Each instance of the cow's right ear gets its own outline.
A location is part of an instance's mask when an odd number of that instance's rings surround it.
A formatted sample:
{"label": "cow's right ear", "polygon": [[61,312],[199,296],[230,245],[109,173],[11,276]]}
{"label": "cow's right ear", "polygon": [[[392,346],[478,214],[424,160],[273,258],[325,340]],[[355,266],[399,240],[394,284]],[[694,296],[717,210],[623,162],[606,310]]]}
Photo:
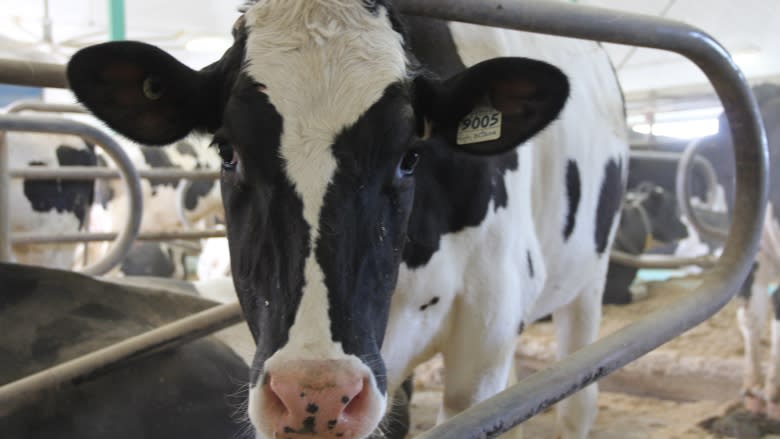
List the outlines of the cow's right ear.
{"label": "cow's right ear", "polygon": [[82,49],[73,56],[66,69],[69,85],[77,97],[91,112],[114,130],[139,143],[151,145],[165,145],[180,139],[195,129],[205,129],[213,125],[216,111],[215,84],[211,84],[207,75],[189,68],[161,49],[144,43],[127,41],[105,43]]}

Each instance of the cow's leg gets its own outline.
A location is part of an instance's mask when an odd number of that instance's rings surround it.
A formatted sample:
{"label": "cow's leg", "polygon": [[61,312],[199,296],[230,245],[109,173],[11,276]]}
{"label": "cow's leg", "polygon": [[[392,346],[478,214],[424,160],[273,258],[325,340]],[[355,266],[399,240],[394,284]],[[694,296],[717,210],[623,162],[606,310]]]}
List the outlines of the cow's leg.
{"label": "cow's leg", "polygon": [[[503,390],[508,382],[514,355],[517,328],[519,324],[514,308],[502,305],[487,307],[474,303],[462,303],[452,321],[455,322],[450,333],[449,343],[445,343],[442,350],[445,366],[445,387],[442,404],[438,419],[439,423],[480,402]],[[499,321],[508,322],[511,318],[512,324],[495,324]]]}
{"label": "cow's leg", "polygon": [[[758,413],[764,411],[764,402],[761,394],[762,378],[760,355],[760,336],[765,325],[768,301],[766,285],[763,281],[764,276],[758,274],[754,277],[751,273],[739,293],[737,316],[738,325],[743,338],[744,346],[744,362],[742,391],[745,408],[750,411]],[[758,271],[762,271],[759,265]]]}
{"label": "cow's leg", "polygon": [[[597,286],[588,286],[570,303],[553,313],[557,344],[557,355],[559,359],[591,343],[597,338],[601,317],[601,283]],[[593,384],[557,404],[557,423],[558,437],[565,439],[584,439],[594,423],[597,412],[597,403],[598,391],[597,384]]]}
{"label": "cow's leg", "polygon": [[769,362],[764,392],[766,400],[766,414],[770,419],[780,420],[780,286],[773,291],[771,297],[773,314],[773,318],[771,326],[771,346]]}

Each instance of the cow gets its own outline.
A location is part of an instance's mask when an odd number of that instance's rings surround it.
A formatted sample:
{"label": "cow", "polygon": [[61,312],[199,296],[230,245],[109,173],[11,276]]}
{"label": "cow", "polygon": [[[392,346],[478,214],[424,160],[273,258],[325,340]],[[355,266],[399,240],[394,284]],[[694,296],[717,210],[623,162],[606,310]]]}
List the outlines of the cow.
{"label": "cow", "polygon": [[[105,43],[79,50],[67,65],[68,81],[79,100],[113,129],[138,142],[153,145],[169,144],[193,131],[210,133],[223,161],[221,185],[234,286],[257,347],[252,366],[247,412],[258,437],[366,438],[377,430],[395,392],[417,364],[439,351],[444,355],[446,374],[440,422],[504,389],[515,378],[511,373],[517,327],[553,311],[561,357],[596,339],[603,286],[626,178],[627,144],[622,94],[605,51],[594,43],[398,15],[389,1],[263,0],[247,4],[233,29],[234,42],[220,60],[196,72],[158,48],[138,41]],[[560,434],[565,438],[584,438],[595,417],[597,389],[592,385],[558,406]]]}
{"label": "cow", "polygon": [[[117,439],[163,439],[183,437],[192,439],[237,438],[248,437],[246,423],[241,423],[233,411],[246,400],[246,388],[239,383],[250,371],[245,361],[225,344],[214,338],[206,338],[168,350],[126,360],[121,364],[101,369],[40,393],[36,398],[12,408],[0,403],[0,433],[4,438]],[[166,292],[158,288],[140,288],[107,282],[72,272],[0,263],[0,281],[3,287],[0,297],[0,385],[7,384],[170,322],[211,307],[214,303],[200,298]]]}
{"label": "cow", "polygon": [[[218,185],[211,180],[181,181],[177,178],[162,177],[141,180],[143,207],[141,231],[171,231],[185,227],[208,226],[223,221],[222,205]],[[219,169],[221,161],[215,152],[208,149],[208,142],[193,136],[177,142],[164,149],[147,147],[116,137],[120,144],[137,168],[142,170],[168,168],[191,170],[206,170]],[[115,273],[127,276],[153,276],[186,279],[191,276],[184,258],[200,253],[197,244],[176,243],[138,242],[131,249],[118,267]],[[116,180],[103,180],[96,183],[96,202],[91,211],[91,231],[108,232],[119,228],[127,216],[127,193],[123,182]],[[89,256],[93,260],[106,253],[109,244],[90,245]],[[103,166],[108,166],[108,162],[102,155],[98,155],[98,162]],[[171,213],[172,206],[176,206],[176,214]]]}
{"label": "cow", "polygon": [[[687,227],[681,220],[676,197],[662,187],[650,182],[643,182],[634,190],[627,191],[613,249],[634,255],[639,255],[651,249],[654,243],[668,244],[673,243],[688,236]],[[610,261],[603,298],[603,304],[629,304],[635,300],[634,294],[629,288],[636,276],[638,269]]]}
{"label": "cow", "polygon": [[[54,235],[87,229],[90,209],[95,193],[92,180],[28,179],[11,179],[9,190],[10,220],[12,233],[48,232]],[[76,137],[63,135],[13,132],[9,132],[5,134],[9,152],[9,164],[11,168],[75,166],[96,166],[96,157],[94,146]],[[77,243],[53,243],[49,244],[17,244],[12,246],[14,261],[30,265],[44,265],[57,268],[72,268],[77,259]]]}

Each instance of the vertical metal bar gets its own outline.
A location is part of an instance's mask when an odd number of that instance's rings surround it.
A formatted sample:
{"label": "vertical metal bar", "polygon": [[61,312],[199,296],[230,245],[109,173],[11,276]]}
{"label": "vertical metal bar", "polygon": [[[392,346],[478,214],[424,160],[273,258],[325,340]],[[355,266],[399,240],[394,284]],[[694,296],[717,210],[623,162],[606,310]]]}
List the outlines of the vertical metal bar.
{"label": "vertical metal bar", "polygon": [[693,61],[708,77],[723,104],[733,135],[736,160],[737,190],[734,217],[726,247],[716,266],[706,274],[700,286],[676,303],[643,317],[627,327],[573,354],[550,368],[532,375],[518,384],[456,416],[419,437],[423,439],[441,438],[456,439],[495,437],[553,404],[641,356],[713,315],[732,298],[747,275],[757,250],[766,203],[768,157],[766,136],[756,102],[741,72],[724,48],[703,31],[683,23],[647,16],[565,3],[532,0],[516,1],[494,0],[397,0],[396,5],[403,13],[505,28],[666,50],[678,53]]}
{"label": "vertical metal bar", "polygon": [[108,0],[109,4],[109,39],[115,41],[120,40],[124,40],[126,36],[125,25],[126,25],[125,18],[125,4],[124,0]]}
{"label": "vertical metal bar", "polygon": [[6,139],[6,133],[0,130],[0,262],[10,262],[12,257],[11,249],[10,204],[10,186],[9,163],[9,154]]}

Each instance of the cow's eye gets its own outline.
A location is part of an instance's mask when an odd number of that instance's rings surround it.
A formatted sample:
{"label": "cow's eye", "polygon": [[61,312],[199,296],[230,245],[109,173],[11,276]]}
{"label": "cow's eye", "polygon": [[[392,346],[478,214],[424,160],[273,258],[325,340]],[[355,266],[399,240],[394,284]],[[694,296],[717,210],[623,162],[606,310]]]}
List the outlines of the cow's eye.
{"label": "cow's eye", "polygon": [[234,170],[236,166],[238,161],[238,157],[233,147],[229,143],[216,140],[211,144],[217,148],[218,153],[223,161],[222,165],[223,169],[228,170]]}
{"label": "cow's eye", "polygon": [[413,175],[415,169],[419,161],[420,157],[420,151],[416,149],[411,149],[404,154],[398,165],[398,169],[397,174],[402,177],[410,176]]}

